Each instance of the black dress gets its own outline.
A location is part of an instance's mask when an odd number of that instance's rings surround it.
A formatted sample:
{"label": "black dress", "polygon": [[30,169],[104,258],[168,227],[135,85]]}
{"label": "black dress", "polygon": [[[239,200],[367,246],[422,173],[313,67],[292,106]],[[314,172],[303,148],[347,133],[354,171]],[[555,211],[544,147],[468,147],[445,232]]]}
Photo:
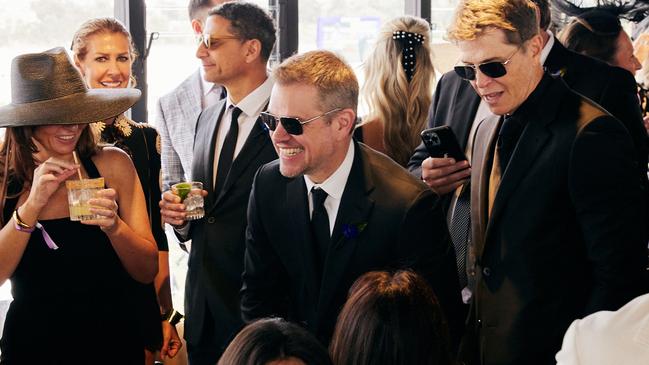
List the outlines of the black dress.
{"label": "black dress", "polygon": [[[160,168],[161,164],[159,148],[159,137],[157,131],[147,124],[137,123],[121,115],[112,125],[92,124],[93,131],[100,133],[101,142],[112,144],[126,152],[131,158],[137,171],[142,188],[144,192],[151,229],[159,251],[168,251],[168,245],[162,222],[158,205],[161,196],[160,185]],[[160,350],[162,343],[161,318],[154,285],[150,284],[138,284],[133,292],[136,310],[139,314],[138,318],[140,333],[144,347],[152,351]]]}
{"label": "black dress", "polygon": [[[59,248],[55,250],[49,249],[39,229],[35,230],[31,235],[23,255],[11,278],[13,300],[8,311],[0,344],[0,365],[24,364],[142,364],[144,360],[141,344],[138,340],[131,306],[130,289],[135,282],[125,270],[108,238],[98,226],[90,226],[63,218],[39,221]],[[11,216],[17,202],[17,197],[6,201],[3,213],[4,221],[13,224]],[[82,161],[90,177],[99,177],[99,173],[91,160]],[[21,188],[14,183],[9,185],[9,192],[18,193]]]}

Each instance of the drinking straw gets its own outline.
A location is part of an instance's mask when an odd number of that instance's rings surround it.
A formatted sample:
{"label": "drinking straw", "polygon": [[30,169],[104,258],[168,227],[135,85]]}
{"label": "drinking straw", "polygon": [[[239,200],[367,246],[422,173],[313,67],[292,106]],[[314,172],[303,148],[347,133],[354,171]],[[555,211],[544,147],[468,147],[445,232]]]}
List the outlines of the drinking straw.
{"label": "drinking straw", "polygon": [[[73,156],[75,164],[80,165],[76,152],[77,151],[73,151]],[[79,178],[79,180],[83,180],[80,170],[80,168],[78,168],[77,171]]]}

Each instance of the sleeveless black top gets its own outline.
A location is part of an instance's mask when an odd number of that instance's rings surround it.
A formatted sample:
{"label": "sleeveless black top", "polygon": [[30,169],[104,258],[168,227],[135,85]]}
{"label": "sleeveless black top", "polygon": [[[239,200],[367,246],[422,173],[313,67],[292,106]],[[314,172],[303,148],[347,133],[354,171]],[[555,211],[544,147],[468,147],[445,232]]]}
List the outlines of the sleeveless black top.
{"label": "sleeveless black top", "polygon": [[[31,235],[23,256],[11,278],[13,300],[8,311],[0,346],[0,364],[143,364],[143,353],[141,342],[137,341],[134,322],[131,314],[128,290],[135,282],[125,270],[108,238],[98,226],[85,225],[63,218],[39,221],[59,248],[55,250],[50,249],[45,242],[40,230],[36,229]],[[11,215],[19,198],[7,199],[3,213],[5,222],[12,225]],[[89,158],[81,161],[90,177],[99,177],[99,172]],[[9,192],[17,192],[21,188],[10,184]]]}

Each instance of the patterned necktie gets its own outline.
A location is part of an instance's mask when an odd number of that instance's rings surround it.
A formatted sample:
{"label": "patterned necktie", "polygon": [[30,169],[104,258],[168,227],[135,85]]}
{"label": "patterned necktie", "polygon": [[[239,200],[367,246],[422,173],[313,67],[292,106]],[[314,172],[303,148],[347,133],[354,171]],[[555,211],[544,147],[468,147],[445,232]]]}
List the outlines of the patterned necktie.
{"label": "patterned necktie", "polygon": [[466,268],[466,264],[467,248],[470,242],[471,217],[470,214],[470,183],[466,183],[461,188],[460,194],[456,200],[449,226],[450,235],[455,249],[459,282],[460,282],[460,288],[466,287],[468,283]]}
{"label": "patterned necktie", "polygon": [[329,220],[327,211],[324,205],[324,203],[328,195],[323,189],[315,187],[311,189],[313,205],[313,211],[311,219],[311,224],[314,237],[316,244],[317,253],[320,272],[322,271],[329,247],[331,241]]}
{"label": "patterned necktie", "polygon": [[230,128],[225,138],[219,158],[216,177],[216,183],[214,191],[216,196],[218,196],[223,186],[231,167],[234,158],[234,154],[239,130],[238,118],[242,112],[240,108],[233,107]]}

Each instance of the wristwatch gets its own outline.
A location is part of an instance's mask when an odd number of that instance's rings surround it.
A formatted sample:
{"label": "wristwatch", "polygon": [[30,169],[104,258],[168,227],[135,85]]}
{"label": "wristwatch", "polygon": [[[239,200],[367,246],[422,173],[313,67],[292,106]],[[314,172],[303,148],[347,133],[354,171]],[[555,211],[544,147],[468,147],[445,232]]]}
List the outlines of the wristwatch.
{"label": "wristwatch", "polygon": [[179,312],[174,309],[172,309],[162,314],[162,318],[160,318],[164,321],[168,321],[170,324],[175,326],[184,316]]}

